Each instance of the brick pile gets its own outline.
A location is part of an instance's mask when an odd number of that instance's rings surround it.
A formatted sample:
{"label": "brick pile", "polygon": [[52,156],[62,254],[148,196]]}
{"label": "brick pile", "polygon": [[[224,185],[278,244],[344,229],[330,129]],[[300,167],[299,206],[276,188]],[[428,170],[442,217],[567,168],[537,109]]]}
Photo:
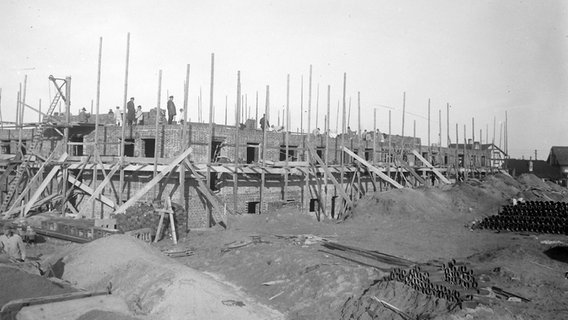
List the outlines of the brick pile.
{"label": "brick pile", "polygon": [[[124,214],[115,215],[118,230],[123,232],[135,230],[143,228],[150,228],[155,232],[157,229],[160,217],[160,214],[154,211],[154,207],[148,203],[137,203],[126,210]],[[174,212],[174,220],[176,229],[178,236],[185,234],[187,227],[187,216],[182,207],[174,203],[172,205]],[[168,216],[164,217],[164,231],[166,236],[170,234],[170,224]]]}

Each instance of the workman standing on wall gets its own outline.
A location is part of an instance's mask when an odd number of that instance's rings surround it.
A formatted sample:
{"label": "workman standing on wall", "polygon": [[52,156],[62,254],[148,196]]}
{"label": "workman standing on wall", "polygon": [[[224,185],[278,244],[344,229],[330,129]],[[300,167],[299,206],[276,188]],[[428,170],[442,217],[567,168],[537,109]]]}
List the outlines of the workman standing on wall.
{"label": "workman standing on wall", "polygon": [[173,101],[173,96],[170,96],[168,102],[167,102],[168,120],[168,124],[172,124],[173,119],[174,120],[176,113],[176,107]]}
{"label": "workman standing on wall", "polygon": [[127,104],[127,115],[126,117],[128,125],[131,126],[134,124],[136,113],[134,102],[135,98],[133,97],[131,97],[129,102]]}
{"label": "workman standing on wall", "polygon": [[4,234],[0,236],[0,255],[7,255],[9,259],[13,259],[21,262],[25,261],[26,257],[26,252],[24,243],[20,235],[15,232],[16,231],[14,227],[10,225],[6,225],[4,228]]}

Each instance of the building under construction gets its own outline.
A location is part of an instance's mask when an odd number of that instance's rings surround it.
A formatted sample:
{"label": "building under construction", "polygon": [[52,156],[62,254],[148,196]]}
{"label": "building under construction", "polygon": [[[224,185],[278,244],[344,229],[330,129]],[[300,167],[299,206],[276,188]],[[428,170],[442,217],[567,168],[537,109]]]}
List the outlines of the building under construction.
{"label": "building under construction", "polygon": [[[285,131],[279,132],[259,129],[257,119],[239,120],[236,126],[192,122],[167,124],[163,109],[156,108],[144,113],[144,125],[117,125],[112,115],[70,115],[70,78],[60,79],[49,77],[57,91],[47,111],[41,114],[41,122],[4,127],[0,132],[1,154],[4,169],[1,179],[1,209],[5,217],[24,216],[52,209],[63,217],[74,217],[92,220],[107,219],[124,213],[133,205],[140,202],[157,205],[171,201],[177,209],[177,218],[185,229],[209,227],[216,224],[226,225],[227,214],[258,214],[286,206],[292,206],[321,218],[341,219],[349,214],[354,202],[366,193],[388,189],[448,183],[471,176],[480,176],[501,169],[506,154],[494,145],[474,142],[441,146],[423,146],[419,138],[385,134],[375,129],[371,133],[351,132],[332,137],[324,132],[308,134]],[[53,112],[59,103],[65,104],[65,113]]]}

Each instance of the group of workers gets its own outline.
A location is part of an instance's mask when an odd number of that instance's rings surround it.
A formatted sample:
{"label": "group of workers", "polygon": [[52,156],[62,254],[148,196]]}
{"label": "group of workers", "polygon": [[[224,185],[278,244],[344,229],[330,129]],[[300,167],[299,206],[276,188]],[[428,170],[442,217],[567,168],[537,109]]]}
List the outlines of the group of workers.
{"label": "group of workers", "polygon": [[[135,98],[132,96],[127,104],[126,111],[126,118],[124,119],[124,115],[119,106],[116,106],[116,111],[109,110],[108,114],[113,117],[116,125],[120,126],[124,123],[122,122],[125,121],[128,126],[137,125],[144,125],[144,113],[141,105],[135,106]],[[167,123],[169,124],[173,124],[175,119],[178,124],[183,124],[184,120],[184,116],[183,109],[179,109],[180,113],[177,115],[175,103],[173,101],[174,96],[170,96],[167,103],[167,110],[168,114]],[[85,113],[85,109],[83,108],[80,114],[81,119],[81,113]]]}

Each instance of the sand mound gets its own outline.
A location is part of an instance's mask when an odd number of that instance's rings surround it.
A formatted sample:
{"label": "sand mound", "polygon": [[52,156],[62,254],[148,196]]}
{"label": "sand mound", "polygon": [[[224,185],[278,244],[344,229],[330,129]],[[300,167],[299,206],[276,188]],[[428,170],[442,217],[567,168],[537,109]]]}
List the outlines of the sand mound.
{"label": "sand mound", "polygon": [[88,244],[76,247],[60,258],[64,266],[62,278],[81,287],[92,290],[100,290],[112,282],[113,292],[125,298],[130,308],[138,313],[150,315],[165,319],[279,319],[283,317],[281,314],[255,302],[234,288],[217,281],[209,276],[183,265],[163,255],[156,249],[141,241],[128,236],[118,235],[94,241]]}
{"label": "sand mound", "polygon": [[43,277],[25,272],[15,267],[5,266],[0,266],[0,307],[12,300],[62,294],[77,291],[75,290],[55,283]]}
{"label": "sand mound", "polygon": [[523,174],[516,180],[509,176],[501,174],[489,176],[482,181],[474,179],[438,188],[394,189],[384,192],[375,193],[358,201],[353,215],[355,218],[370,217],[376,215],[392,216],[394,215],[427,220],[450,216],[457,217],[467,215],[472,219],[484,215],[495,213],[501,205],[508,203],[513,197],[517,198],[522,197],[527,200],[562,201],[568,200],[568,189],[546,182],[531,174]]}

